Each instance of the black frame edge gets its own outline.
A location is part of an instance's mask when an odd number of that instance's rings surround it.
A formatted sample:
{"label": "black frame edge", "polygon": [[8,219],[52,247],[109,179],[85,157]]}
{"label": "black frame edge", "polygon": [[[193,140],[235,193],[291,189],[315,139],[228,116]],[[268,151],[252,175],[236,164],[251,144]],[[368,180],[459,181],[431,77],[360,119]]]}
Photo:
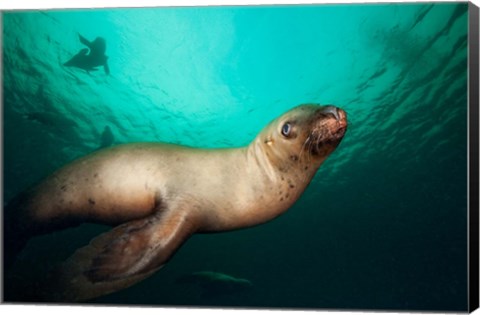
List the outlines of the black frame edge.
{"label": "black frame edge", "polygon": [[469,206],[468,220],[469,226],[469,246],[468,250],[469,254],[468,269],[468,311],[472,312],[479,307],[479,8],[471,2],[469,4],[469,30],[468,34],[469,38],[468,42],[469,52],[469,96],[468,94],[469,102]]}

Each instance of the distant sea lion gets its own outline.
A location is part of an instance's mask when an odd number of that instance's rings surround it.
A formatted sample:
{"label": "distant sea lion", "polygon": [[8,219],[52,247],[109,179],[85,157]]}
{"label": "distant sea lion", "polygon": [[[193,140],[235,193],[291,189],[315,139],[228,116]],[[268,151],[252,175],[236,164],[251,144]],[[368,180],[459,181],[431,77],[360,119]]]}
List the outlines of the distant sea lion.
{"label": "distant sea lion", "polygon": [[89,299],[125,288],[149,276],[162,267],[178,249],[192,234],[225,231],[253,226],[270,220],[285,212],[301,195],[322,163],[341,141],[347,129],[346,112],[333,106],[302,105],[294,108],[273,121],[262,130],[249,146],[229,149],[204,149],[157,143],[139,143],[116,146],[97,151],[65,166],[9,203],[6,210],[5,227],[5,259],[9,263],[31,237],[88,222],[107,224],[116,227],[95,238],[86,246],[77,250],[48,282],[41,298],[46,301],[77,301]]}
{"label": "distant sea lion", "polygon": [[223,295],[237,294],[252,289],[253,285],[252,282],[246,279],[238,278],[220,272],[208,271],[201,271],[179,277],[176,282],[180,284],[192,284],[198,286],[202,290],[201,294],[203,298],[214,298]]}
{"label": "distant sea lion", "polygon": [[78,125],[75,121],[71,120],[60,114],[56,114],[48,112],[29,112],[25,113],[24,117],[29,120],[38,122],[46,126],[52,127],[65,128],[70,128]]}
{"label": "distant sea lion", "polygon": [[86,70],[88,72],[97,70],[96,67],[103,66],[106,74],[110,74],[109,67],[107,61],[108,58],[105,54],[106,50],[106,43],[104,39],[98,36],[92,43],[79,34],[79,41],[90,49],[84,48],[82,49],[68,61],[64,63],[65,66],[74,67]]}
{"label": "distant sea lion", "polygon": [[115,139],[111,129],[109,126],[105,126],[103,131],[101,135],[100,144],[99,148],[104,148],[112,145]]}

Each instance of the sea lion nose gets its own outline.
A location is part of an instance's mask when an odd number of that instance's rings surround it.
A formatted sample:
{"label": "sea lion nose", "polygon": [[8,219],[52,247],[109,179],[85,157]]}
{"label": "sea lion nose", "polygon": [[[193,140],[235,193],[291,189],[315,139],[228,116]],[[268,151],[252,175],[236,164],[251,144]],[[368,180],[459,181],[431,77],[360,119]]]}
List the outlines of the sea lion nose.
{"label": "sea lion nose", "polygon": [[332,114],[336,119],[338,121],[340,120],[340,116],[338,110],[338,108],[334,106],[330,105],[323,107],[321,111],[324,114]]}

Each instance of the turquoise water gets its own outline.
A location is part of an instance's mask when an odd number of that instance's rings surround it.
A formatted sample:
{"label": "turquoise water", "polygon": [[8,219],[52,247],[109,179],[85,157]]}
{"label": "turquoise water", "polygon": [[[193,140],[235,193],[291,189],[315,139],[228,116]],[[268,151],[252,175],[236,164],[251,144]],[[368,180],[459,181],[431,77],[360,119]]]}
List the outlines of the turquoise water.
{"label": "turquoise water", "polygon": [[[163,269],[154,276],[126,290],[92,301],[102,303],[165,305],[206,305],[248,307],[451,310],[467,310],[467,3],[448,4],[418,4],[225,7],[4,12],[3,21],[4,201],[9,199],[72,159],[96,150],[102,144],[102,133],[107,125],[114,135],[107,145],[138,141],[162,141],[202,147],[226,147],[247,145],[269,121],[298,104],[309,102],[337,105],[347,111],[350,125],[343,142],[323,165],[302,198],[284,215],[263,226],[229,233],[193,236]],[[19,271],[6,281],[6,289],[36,274],[44,261],[62,259],[104,228],[91,225],[34,239],[19,258]],[[250,280],[253,289],[236,293],[205,297],[201,287],[178,284],[179,276],[207,269]],[[78,33],[88,39],[105,38],[110,76],[101,68],[90,72],[62,65],[82,48]]]}

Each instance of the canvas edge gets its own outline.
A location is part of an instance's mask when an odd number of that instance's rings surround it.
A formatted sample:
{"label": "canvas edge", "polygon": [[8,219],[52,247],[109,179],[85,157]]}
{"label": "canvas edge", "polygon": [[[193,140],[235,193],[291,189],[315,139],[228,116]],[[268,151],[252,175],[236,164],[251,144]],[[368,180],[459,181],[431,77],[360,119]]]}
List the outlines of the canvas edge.
{"label": "canvas edge", "polygon": [[469,102],[469,208],[468,218],[469,222],[469,248],[468,275],[469,279],[468,284],[468,311],[472,312],[479,307],[479,90],[479,8],[471,2],[469,4],[469,36],[469,53],[469,63],[468,67],[469,71],[469,90],[468,94]]}

